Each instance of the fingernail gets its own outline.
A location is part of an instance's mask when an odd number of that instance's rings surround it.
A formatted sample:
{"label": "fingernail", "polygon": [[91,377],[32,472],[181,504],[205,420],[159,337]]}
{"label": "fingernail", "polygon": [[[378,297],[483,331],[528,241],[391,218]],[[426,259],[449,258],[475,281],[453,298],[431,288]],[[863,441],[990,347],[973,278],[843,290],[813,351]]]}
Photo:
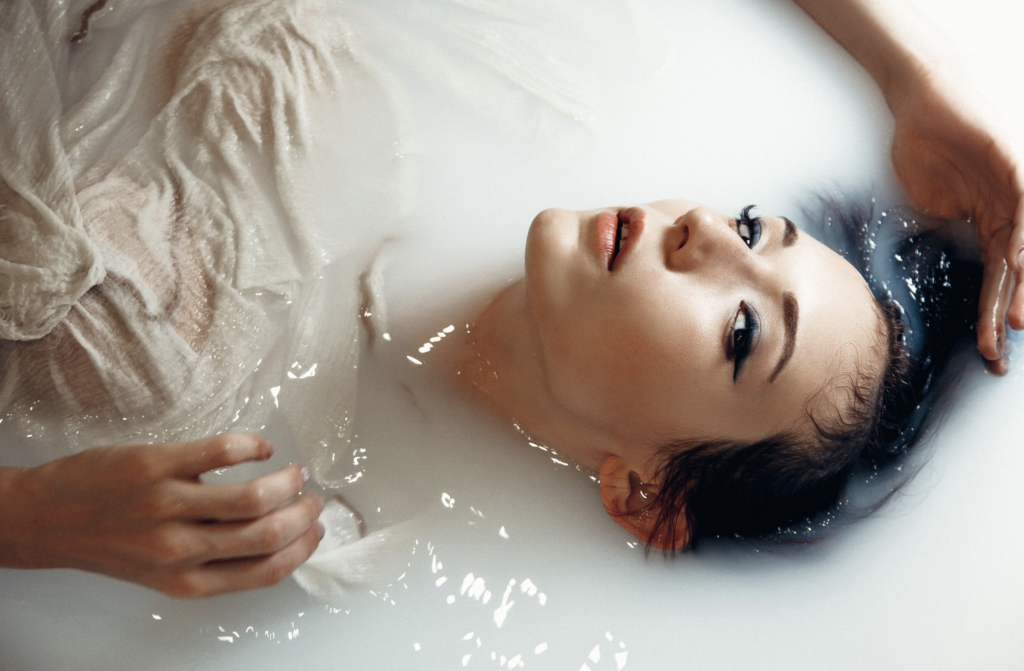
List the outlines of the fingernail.
{"label": "fingernail", "polygon": [[1016,266],[1018,270],[1024,269],[1024,249],[1017,252],[1016,259]]}
{"label": "fingernail", "polygon": [[304,466],[301,469],[301,473],[304,483],[308,482],[310,478],[310,472],[308,467]]}
{"label": "fingernail", "polygon": [[326,531],[325,527],[322,523],[318,522],[317,524],[318,536],[321,541],[324,538]]}
{"label": "fingernail", "polygon": [[275,451],[275,447],[272,442],[267,441],[267,452],[265,458],[267,461],[274,455]]}

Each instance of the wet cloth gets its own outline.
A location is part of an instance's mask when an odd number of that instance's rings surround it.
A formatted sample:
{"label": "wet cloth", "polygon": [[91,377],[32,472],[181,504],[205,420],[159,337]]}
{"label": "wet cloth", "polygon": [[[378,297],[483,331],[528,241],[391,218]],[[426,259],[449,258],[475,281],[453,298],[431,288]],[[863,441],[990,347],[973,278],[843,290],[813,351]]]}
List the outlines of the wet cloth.
{"label": "wet cloth", "polygon": [[[344,223],[317,205],[313,121],[319,109],[343,123],[355,97],[375,113],[374,75],[352,50],[342,13],[306,0],[114,4],[92,17],[91,31],[120,31],[116,50],[101,67],[86,62],[69,39],[79,28],[87,3],[52,0],[6,0],[0,8],[0,409],[25,423],[38,412],[41,426],[60,425],[79,442],[138,438],[183,439],[231,428],[258,428],[267,413],[257,410],[278,405],[280,393],[256,385],[257,370],[269,367],[273,348],[291,328],[290,355],[302,350],[305,362],[280,354],[278,366],[305,365],[328,356],[352,359],[357,316],[354,293],[336,295],[330,309],[345,316],[328,336],[288,317],[319,297],[308,294],[309,282],[338,251]],[[397,180],[380,179],[369,191],[393,188]],[[90,64],[92,82],[84,91],[79,75]],[[395,152],[378,147],[373,155],[385,163]],[[364,161],[365,174],[381,177],[369,161]],[[375,115],[375,124],[387,124],[387,113]],[[364,185],[347,179],[349,193]],[[383,230],[388,220],[384,211],[377,220]]]}

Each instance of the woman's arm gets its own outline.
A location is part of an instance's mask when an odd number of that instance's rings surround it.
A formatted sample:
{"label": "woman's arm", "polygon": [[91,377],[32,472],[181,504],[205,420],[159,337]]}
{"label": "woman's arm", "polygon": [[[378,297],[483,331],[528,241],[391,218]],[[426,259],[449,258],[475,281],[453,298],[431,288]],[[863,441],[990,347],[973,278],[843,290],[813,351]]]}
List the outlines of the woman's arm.
{"label": "woman's arm", "polygon": [[978,346],[993,372],[1007,371],[1009,347],[1005,334],[1007,326],[1017,330],[1024,328],[1024,165],[1018,143],[990,106],[959,69],[941,32],[907,0],[794,0],[864,66],[880,88],[894,116],[895,130],[892,148],[892,163],[912,203],[924,212],[948,219],[968,218],[975,223],[986,269],[979,303]]}
{"label": "woman's arm", "polygon": [[324,532],[317,520],[324,504],[316,494],[298,496],[309,476],[296,464],[239,485],[205,485],[198,479],[202,473],[248,461],[269,459],[274,449],[257,435],[229,434],[185,444],[163,444],[94,448],[32,468],[0,468],[0,566],[15,568],[77,568],[145,585],[179,597],[194,597],[271,585],[288,576],[312,554]]}
{"label": "woman's arm", "polygon": [[891,109],[899,105],[918,75],[940,64],[943,45],[938,29],[910,3],[902,0],[795,0],[795,2],[852,55],[868,72],[878,85]]}

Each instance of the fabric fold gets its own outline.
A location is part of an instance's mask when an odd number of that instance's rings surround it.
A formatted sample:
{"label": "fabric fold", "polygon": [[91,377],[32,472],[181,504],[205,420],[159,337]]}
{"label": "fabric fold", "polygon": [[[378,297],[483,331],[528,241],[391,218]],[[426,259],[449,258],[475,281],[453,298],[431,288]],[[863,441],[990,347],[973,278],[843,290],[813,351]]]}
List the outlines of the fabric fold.
{"label": "fabric fold", "polygon": [[52,331],[84,293],[104,280],[105,270],[98,248],[86,234],[75,191],[74,179],[60,135],[61,94],[57,75],[66,69],[67,49],[49,39],[53,27],[41,25],[40,18],[28,0],[10,0],[0,5],[0,64],[4,64],[0,84],[0,208],[0,340],[38,340]]}

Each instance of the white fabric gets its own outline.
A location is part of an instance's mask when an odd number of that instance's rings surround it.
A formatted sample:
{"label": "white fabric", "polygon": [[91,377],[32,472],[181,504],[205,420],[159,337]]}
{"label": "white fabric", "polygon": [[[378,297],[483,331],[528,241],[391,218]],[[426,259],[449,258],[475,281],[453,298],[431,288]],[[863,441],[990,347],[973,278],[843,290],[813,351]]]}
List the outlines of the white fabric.
{"label": "white fabric", "polygon": [[[230,4],[205,2],[117,4],[95,16],[91,31],[123,29],[118,49],[91,86],[70,106],[69,43],[85,4],[54,0],[0,2],[0,336],[0,410],[30,426],[38,414],[38,430],[59,425],[78,444],[134,439],[184,439],[227,429],[260,428],[268,409],[288,399],[286,367],[329,363],[336,370],[333,406],[353,407],[357,303],[352,277],[327,299],[314,279],[327,261],[346,252],[338,213],[372,206],[381,234],[402,209],[383,202],[402,187],[393,146],[397,130],[369,152],[379,165],[334,152],[332,159],[358,163],[371,189],[354,177],[348,187],[322,183],[311,129],[318,115],[357,125],[371,112],[375,126],[397,128],[392,105],[373,68],[353,53],[341,13],[305,0],[251,0]],[[326,207],[309,184],[331,190],[335,208]],[[330,330],[309,324],[324,315],[333,317]],[[287,332],[298,331],[282,351],[273,350]],[[378,196],[343,198],[361,188]],[[296,304],[319,307],[319,313],[293,309]]]}
{"label": "white fabric", "polygon": [[73,170],[64,148],[60,115],[61,103],[57,80],[67,56],[49,35],[64,22],[39,15],[26,1],[14,0],[0,4],[0,61],[7,75],[0,79],[0,118],[4,132],[0,136],[0,339],[31,340],[49,333],[84,293],[104,279],[105,273],[99,248],[87,235],[76,195]]}
{"label": "white fabric", "polygon": [[317,549],[307,562],[296,570],[293,576],[297,583],[308,592],[328,601],[338,601],[345,597],[347,592],[356,587],[396,577],[404,566],[402,552],[413,548],[412,528],[406,525],[397,525],[362,536],[360,520],[353,511],[335,498],[326,503],[319,519],[325,528],[325,534]]}

